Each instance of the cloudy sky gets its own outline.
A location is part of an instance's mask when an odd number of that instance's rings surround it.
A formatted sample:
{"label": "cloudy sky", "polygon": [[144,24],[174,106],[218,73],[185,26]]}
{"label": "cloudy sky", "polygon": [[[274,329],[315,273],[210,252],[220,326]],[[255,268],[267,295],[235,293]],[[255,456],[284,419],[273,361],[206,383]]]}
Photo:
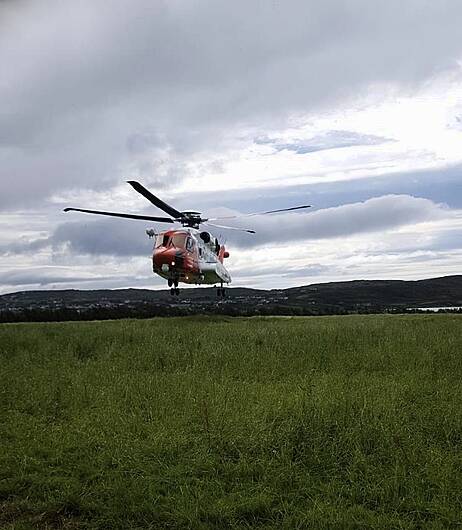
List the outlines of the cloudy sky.
{"label": "cloudy sky", "polygon": [[462,272],[462,3],[452,0],[312,0],[258,1],[114,0],[110,2],[0,0],[0,293],[30,289],[163,287],[164,281],[151,275],[150,256],[152,242],[144,235],[149,223],[61,212],[67,206],[156,215],[160,213],[125,182],[137,179],[178,209],[196,209],[208,215],[242,213],[309,203],[314,207],[308,212],[250,218],[235,224],[256,230],[256,235],[221,230],[232,255],[227,263],[235,285],[267,288],[364,278],[419,279]]}

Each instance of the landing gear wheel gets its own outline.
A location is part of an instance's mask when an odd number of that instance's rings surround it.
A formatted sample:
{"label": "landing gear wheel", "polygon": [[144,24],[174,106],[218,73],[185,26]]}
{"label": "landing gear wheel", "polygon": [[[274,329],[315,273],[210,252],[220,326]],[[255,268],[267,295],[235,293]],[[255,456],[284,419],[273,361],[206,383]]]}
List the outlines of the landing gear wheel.
{"label": "landing gear wheel", "polygon": [[168,286],[171,287],[172,287],[173,283],[173,280],[172,279],[168,279]]}
{"label": "landing gear wheel", "polygon": [[174,281],[173,279],[173,284],[175,288],[178,288],[178,281],[176,278]]}

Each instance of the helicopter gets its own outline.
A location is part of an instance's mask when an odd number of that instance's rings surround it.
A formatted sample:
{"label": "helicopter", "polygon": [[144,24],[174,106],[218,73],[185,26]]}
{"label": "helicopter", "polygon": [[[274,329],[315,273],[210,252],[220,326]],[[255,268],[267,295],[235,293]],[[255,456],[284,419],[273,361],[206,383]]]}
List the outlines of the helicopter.
{"label": "helicopter", "polygon": [[231,281],[231,277],[224,265],[224,261],[230,255],[223,244],[207,230],[202,230],[202,226],[241,231],[251,234],[256,234],[254,230],[223,225],[210,222],[216,221],[263,215],[309,208],[311,205],[306,205],[234,216],[206,218],[198,211],[179,211],[153,194],[137,181],[130,180],[126,182],[154,205],[171,217],[165,217],[140,215],[67,207],[64,212],[73,211],[115,217],[182,225],[182,228],[174,228],[158,232],[152,229],[147,229],[146,233],[150,238],[154,238],[154,244],[152,258],[152,268],[154,273],[166,279],[172,296],[178,296],[180,291],[178,286],[180,282],[188,284],[202,284],[217,285],[217,297],[226,297],[224,284],[229,285]]}

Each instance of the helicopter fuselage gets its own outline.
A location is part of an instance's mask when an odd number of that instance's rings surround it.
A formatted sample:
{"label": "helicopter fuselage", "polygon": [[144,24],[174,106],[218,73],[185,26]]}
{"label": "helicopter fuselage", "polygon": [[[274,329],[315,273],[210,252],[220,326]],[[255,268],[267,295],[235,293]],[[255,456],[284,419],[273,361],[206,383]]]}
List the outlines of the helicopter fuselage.
{"label": "helicopter fuselage", "polygon": [[156,234],[152,258],[153,272],[170,282],[181,282],[189,284],[231,284],[231,277],[223,264],[224,259],[230,255],[220,243],[208,232],[188,227],[180,229],[167,230]]}

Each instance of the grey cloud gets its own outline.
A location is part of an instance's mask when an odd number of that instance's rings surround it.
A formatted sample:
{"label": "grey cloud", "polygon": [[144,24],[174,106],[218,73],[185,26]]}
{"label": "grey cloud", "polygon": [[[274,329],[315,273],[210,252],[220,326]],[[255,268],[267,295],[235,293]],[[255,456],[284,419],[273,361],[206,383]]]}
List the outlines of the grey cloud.
{"label": "grey cloud", "polygon": [[318,209],[323,209],[349,203],[363,202],[371,198],[390,194],[418,196],[435,202],[448,204],[452,208],[462,209],[462,166],[458,166],[418,171],[399,172],[373,177],[354,179],[343,181],[299,185],[271,187],[261,187],[253,189],[247,189],[243,194],[241,190],[236,191],[218,192],[211,190],[205,195],[201,192],[192,192],[188,194],[188,199],[191,205],[203,212],[208,212],[217,205],[245,212],[266,210],[293,206],[301,202],[308,202]]}
{"label": "grey cloud", "polygon": [[321,274],[329,272],[329,267],[319,264],[313,264],[297,268],[291,267],[285,272],[282,273],[282,276],[288,278],[292,277],[293,278],[303,278],[308,277],[317,276]]}
{"label": "grey cloud", "polygon": [[145,224],[131,220],[122,221],[117,219],[103,219],[94,220],[88,219],[61,223],[49,237],[33,239],[22,238],[16,242],[0,246],[0,255],[25,254],[46,249],[69,254],[109,255],[126,257],[133,256],[147,256],[151,252],[152,246],[145,233]]}
{"label": "grey cloud", "polygon": [[9,286],[31,286],[35,285],[40,286],[45,286],[57,283],[68,283],[68,284],[81,282],[83,278],[81,277],[69,275],[59,275],[51,268],[46,268],[44,269],[23,271],[23,270],[6,271],[1,273],[0,280],[1,284]]}
{"label": "grey cloud", "polygon": [[257,231],[254,237],[249,237],[245,234],[231,232],[228,239],[240,247],[249,247],[271,243],[346,237],[357,234],[378,232],[392,229],[404,225],[443,218],[448,215],[448,211],[429,200],[405,195],[389,195],[380,197],[372,198],[360,203],[356,203],[300,214],[293,213],[289,214],[251,218],[246,220],[246,226]]}
{"label": "grey cloud", "polygon": [[11,208],[18,204],[33,204],[56,191],[77,187],[100,189],[119,181],[126,173],[142,175],[145,181],[172,185],[189,172],[188,158],[202,150],[213,152],[243,123],[264,126],[284,121],[292,112],[311,111],[326,103],[355,94],[371,83],[415,84],[454,64],[461,54],[460,25],[462,4],[449,0],[422,4],[421,0],[374,2],[368,0],[312,2],[292,0],[283,3],[238,1],[152,2],[148,0],[62,3],[55,0],[7,2],[0,5],[0,61],[3,68],[0,86],[0,208]]}
{"label": "grey cloud", "polygon": [[270,266],[266,263],[259,266],[253,263],[251,267],[241,267],[233,273],[233,277],[237,279],[255,277],[262,278],[266,276],[274,276],[275,274],[279,277],[292,279],[297,278],[301,280],[308,277],[314,277],[329,272],[329,267],[318,263],[314,263],[309,265],[305,265],[300,267],[289,265],[282,270],[279,269],[275,272],[274,266]]}
{"label": "grey cloud", "polygon": [[103,219],[95,221],[78,221],[60,224],[47,242],[55,249],[65,246],[68,252],[72,254],[82,254],[128,256],[147,255],[151,252],[152,246],[145,233],[145,227],[142,223],[134,221],[125,221]]}
{"label": "grey cloud", "polygon": [[[326,239],[365,233],[384,231],[410,224],[444,218],[451,215],[449,210],[428,200],[405,195],[390,195],[370,199],[361,202],[300,214],[295,213],[279,215],[254,217],[233,222],[234,227],[243,226],[257,230],[255,235],[225,230],[211,230],[217,233],[221,232],[230,244],[240,248],[254,247],[266,244],[288,243],[297,241]],[[118,256],[134,256],[149,255],[152,245],[144,233],[145,224],[136,221],[104,219],[95,221],[79,221],[61,224],[49,238],[26,242],[22,242],[15,247],[17,252],[28,252],[32,249],[45,246],[57,249],[65,248],[69,254],[109,255]],[[12,246],[3,248],[3,252],[14,252]]]}
{"label": "grey cloud", "polygon": [[44,248],[48,247],[50,244],[50,239],[47,237],[35,239],[31,240],[23,237],[18,240],[18,241],[0,246],[0,254],[8,255],[13,254],[17,254],[30,253],[35,251],[39,251]]}
{"label": "grey cloud", "polygon": [[433,237],[431,241],[427,244],[426,249],[437,251],[441,251],[462,250],[462,230],[460,227],[459,229],[453,228],[454,229],[445,230]]}
{"label": "grey cloud", "polygon": [[319,151],[349,147],[369,145],[376,145],[392,141],[391,139],[372,135],[360,134],[352,131],[332,130],[319,135],[306,139],[300,139],[291,143],[285,143],[278,140],[265,137],[255,139],[255,144],[269,145],[278,151],[288,150],[300,154],[305,154]]}
{"label": "grey cloud", "polygon": [[0,294],[23,290],[38,289],[51,289],[55,288],[64,289],[112,289],[132,287],[133,288],[148,288],[164,286],[164,282],[154,275],[134,276],[129,274],[125,275],[109,276],[101,274],[92,276],[87,274],[83,274],[58,267],[47,266],[45,267],[33,267],[27,270],[9,270],[1,272],[0,277]]}

